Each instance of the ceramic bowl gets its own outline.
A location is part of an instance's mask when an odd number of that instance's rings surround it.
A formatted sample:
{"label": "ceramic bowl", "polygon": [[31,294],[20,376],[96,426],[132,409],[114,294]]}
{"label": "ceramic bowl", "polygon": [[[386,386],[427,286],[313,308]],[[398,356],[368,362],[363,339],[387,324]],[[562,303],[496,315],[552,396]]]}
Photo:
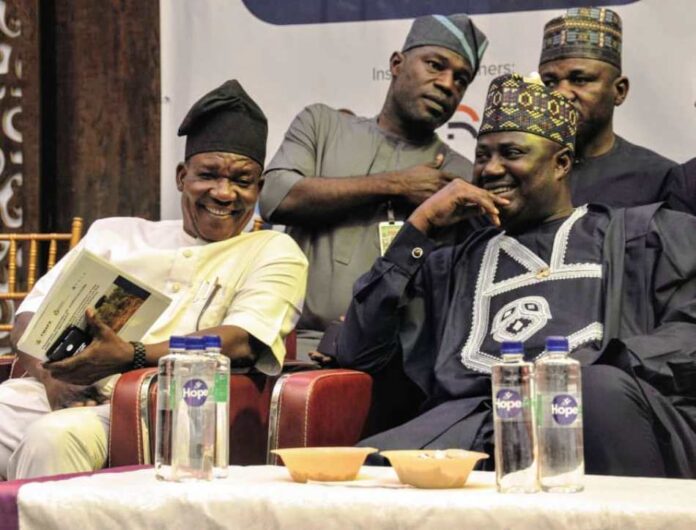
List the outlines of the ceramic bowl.
{"label": "ceramic bowl", "polygon": [[446,450],[408,450],[382,451],[380,454],[388,459],[395,470],[401,483],[409,484],[418,488],[426,488],[430,489],[459,488],[464,486],[474,466],[479,460],[488,458],[488,454],[457,449],[450,449]]}
{"label": "ceramic bowl", "polygon": [[299,448],[278,449],[270,451],[280,456],[294,481],[304,483],[308,480],[325,481],[347,481],[354,480],[367,455],[376,452],[377,449],[366,447],[305,447]]}

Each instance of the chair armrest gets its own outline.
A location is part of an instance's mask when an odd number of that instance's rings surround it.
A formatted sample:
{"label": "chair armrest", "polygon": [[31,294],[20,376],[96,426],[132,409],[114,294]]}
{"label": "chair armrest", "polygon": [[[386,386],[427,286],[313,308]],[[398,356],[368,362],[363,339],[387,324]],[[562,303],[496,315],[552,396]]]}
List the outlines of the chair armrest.
{"label": "chair armrest", "polygon": [[[109,437],[109,467],[129,465],[150,464],[154,463],[154,450],[156,418],[157,384],[157,368],[151,367],[124,373],[115,385],[111,400],[111,425]],[[230,453],[230,463],[237,465],[263,464],[266,460],[267,439],[270,403],[276,377],[270,377],[260,373],[232,374],[230,378]]]}
{"label": "chair armrest", "polygon": [[361,439],[366,425],[371,402],[372,386],[372,378],[367,373],[344,369],[329,369],[315,371],[290,373],[283,375],[277,382],[274,388],[271,406],[268,443],[269,451],[268,464],[277,464],[277,459],[269,450],[279,448],[321,446],[353,446]]}
{"label": "chair armrest", "polygon": [[118,380],[114,388],[111,399],[109,442],[109,467],[129,465],[152,464],[150,437],[151,425],[154,437],[155,414],[150,405],[153,401],[156,408],[156,385],[157,367],[149,367],[124,373]]}

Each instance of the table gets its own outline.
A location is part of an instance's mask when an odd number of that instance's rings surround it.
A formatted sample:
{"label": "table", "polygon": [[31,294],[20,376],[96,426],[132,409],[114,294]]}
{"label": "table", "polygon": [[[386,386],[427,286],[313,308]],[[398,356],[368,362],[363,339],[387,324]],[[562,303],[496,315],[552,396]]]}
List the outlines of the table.
{"label": "table", "polygon": [[671,530],[696,528],[696,481],[587,476],[584,492],[575,494],[498,494],[494,487],[494,474],[474,471],[465,489],[421,490],[400,485],[392,468],[362,467],[359,481],[351,485],[299,484],[292,482],[285,468],[274,466],[233,466],[227,479],[210,482],[171,483],[157,482],[152,469],[96,474],[59,481],[33,482],[22,485],[17,496],[20,530],[97,528],[101,530],[133,528],[164,529],[241,528],[248,529],[373,529],[390,528],[407,529],[488,528],[523,529],[638,529],[665,528]]}

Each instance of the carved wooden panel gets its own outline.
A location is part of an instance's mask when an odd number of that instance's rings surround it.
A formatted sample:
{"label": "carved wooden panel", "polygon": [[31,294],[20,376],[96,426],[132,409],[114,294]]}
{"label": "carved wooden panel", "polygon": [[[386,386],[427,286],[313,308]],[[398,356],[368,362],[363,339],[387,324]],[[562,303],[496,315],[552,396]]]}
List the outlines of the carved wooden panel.
{"label": "carved wooden panel", "polygon": [[[38,0],[0,0],[0,232],[24,232],[37,230],[40,226],[40,146],[39,142],[41,126],[39,110],[40,106],[39,25]],[[4,242],[0,247],[0,290],[7,290],[7,275],[6,262],[8,245]],[[0,322],[9,322],[13,318],[14,306],[12,302],[3,302],[0,306]],[[0,336],[0,346],[7,345],[7,336],[4,332]]]}
{"label": "carved wooden panel", "polygon": [[[95,219],[108,216],[138,216],[159,219],[160,120],[159,2],[151,0],[0,0],[0,232],[68,231],[74,216],[84,217],[86,229]],[[7,249],[0,246],[0,291],[6,285],[3,262]],[[12,318],[13,308],[0,305],[0,321],[5,322]],[[6,338],[0,334],[0,348]]]}

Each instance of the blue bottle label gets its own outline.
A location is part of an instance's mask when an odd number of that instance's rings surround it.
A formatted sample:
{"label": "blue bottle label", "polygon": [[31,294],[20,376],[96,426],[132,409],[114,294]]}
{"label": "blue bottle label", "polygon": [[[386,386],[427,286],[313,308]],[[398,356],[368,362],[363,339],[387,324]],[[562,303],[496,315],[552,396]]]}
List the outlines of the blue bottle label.
{"label": "blue bottle label", "polygon": [[539,396],[539,408],[538,421],[542,427],[549,427],[568,428],[577,427],[582,425],[582,405],[579,396],[567,393],[544,393]]}
{"label": "blue bottle label", "polygon": [[208,387],[204,381],[200,379],[194,378],[185,382],[182,389],[183,400],[191,407],[199,407],[206,403],[209,391]]}
{"label": "blue bottle label", "polygon": [[500,388],[496,393],[494,406],[496,417],[502,420],[514,420],[521,419],[521,415],[524,409],[527,409],[531,406],[529,400],[523,398],[519,388],[514,387]]}
{"label": "blue bottle label", "polygon": [[576,399],[572,396],[568,394],[558,394],[551,399],[550,411],[554,421],[560,425],[569,425],[576,421],[579,413],[579,407]]}

